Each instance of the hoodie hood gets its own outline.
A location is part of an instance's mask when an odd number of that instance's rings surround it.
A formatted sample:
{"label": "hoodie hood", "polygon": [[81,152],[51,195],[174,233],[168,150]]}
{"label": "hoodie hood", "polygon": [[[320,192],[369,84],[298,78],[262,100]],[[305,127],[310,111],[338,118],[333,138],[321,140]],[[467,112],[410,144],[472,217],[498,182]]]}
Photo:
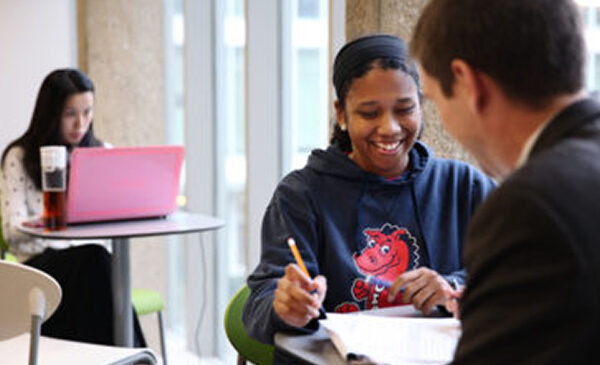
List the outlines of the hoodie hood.
{"label": "hoodie hood", "polygon": [[309,157],[306,168],[314,170],[319,173],[333,176],[339,178],[350,180],[360,179],[364,181],[375,182],[377,181],[384,185],[392,185],[403,184],[411,182],[426,168],[431,158],[433,158],[433,153],[426,145],[419,141],[417,141],[409,152],[409,164],[407,170],[400,176],[394,179],[388,179],[378,175],[365,171],[347,156],[345,152],[341,150],[339,146],[334,144],[328,147],[326,151],[319,149],[313,151]]}

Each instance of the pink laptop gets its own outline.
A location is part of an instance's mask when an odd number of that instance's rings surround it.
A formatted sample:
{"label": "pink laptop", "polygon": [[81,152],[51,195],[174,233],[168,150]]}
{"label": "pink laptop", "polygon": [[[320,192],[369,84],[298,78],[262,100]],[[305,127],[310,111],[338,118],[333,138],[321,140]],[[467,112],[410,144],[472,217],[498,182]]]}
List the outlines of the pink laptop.
{"label": "pink laptop", "polygon": [[71,154],[67,198],[67,223],[74,223],[164,216],[173,212],[176,207],[176,199],[179,188],[179,179],[184,153],[184,146],[150,146],[148,147],[87,148],[76,148]]}

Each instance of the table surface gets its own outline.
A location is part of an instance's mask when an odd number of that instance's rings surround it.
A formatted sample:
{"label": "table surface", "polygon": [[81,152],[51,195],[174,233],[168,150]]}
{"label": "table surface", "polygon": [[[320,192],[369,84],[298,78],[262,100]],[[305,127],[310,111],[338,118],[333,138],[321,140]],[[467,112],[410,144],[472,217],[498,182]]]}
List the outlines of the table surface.
{"label": "table surface", "polygon": [[179,211],[168,216],[155,218],[78,224],[70,225],[65,230],[55,231],[48,231],[41,227],[31,227],[20,225],[19,230],[32,236],[51,239],[59,239],[63,240],[78,239],[110,239],[122,237],[130,238],[135,237],[140,237],[198,232],[217,229],[224,225],[224,220],[210,216],[193,213]]}

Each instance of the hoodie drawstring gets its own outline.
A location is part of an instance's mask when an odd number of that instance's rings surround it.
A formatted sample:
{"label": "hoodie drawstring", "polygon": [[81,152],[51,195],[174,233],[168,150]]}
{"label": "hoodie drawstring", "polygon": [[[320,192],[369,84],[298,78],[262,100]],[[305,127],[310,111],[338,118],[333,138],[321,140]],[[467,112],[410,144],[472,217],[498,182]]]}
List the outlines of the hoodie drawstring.
{"label": "hoodie drawstring", "polygon": [[416,197],[416,192],[414,180],[410,183],[411,189],[411,197],[413,201],[413,210],[415,215],[415,219],[422,238],[423,244],[421,245],[423,249],[423,254],[425,257],[429,257],[428,251],[428,247],[426,239],[425,232],[423,228],[420,212],[417,203],[418,201]]}

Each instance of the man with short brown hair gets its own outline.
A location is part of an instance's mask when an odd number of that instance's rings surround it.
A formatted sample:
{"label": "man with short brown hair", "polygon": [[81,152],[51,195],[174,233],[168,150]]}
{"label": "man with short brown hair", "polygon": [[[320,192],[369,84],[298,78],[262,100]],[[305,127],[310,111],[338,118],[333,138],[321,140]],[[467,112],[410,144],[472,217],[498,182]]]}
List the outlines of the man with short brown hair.
{"label": "man with short brown hair", "polygon": [[600,163],[600,104],[582,92],[584,80],[585,49],[577,6],[570,0],[431,0],[419,20],[411,46],[412,55],[420,62],[424,93],[437,104],[446,129],[479,161],[485,171],[504,181],[478,209],[470,224],[465,243],[464,259],[468,274],[467,285],[460,306],[463,334],[456,351],[454,364],[580,364],[593,362],[600,342]]}

